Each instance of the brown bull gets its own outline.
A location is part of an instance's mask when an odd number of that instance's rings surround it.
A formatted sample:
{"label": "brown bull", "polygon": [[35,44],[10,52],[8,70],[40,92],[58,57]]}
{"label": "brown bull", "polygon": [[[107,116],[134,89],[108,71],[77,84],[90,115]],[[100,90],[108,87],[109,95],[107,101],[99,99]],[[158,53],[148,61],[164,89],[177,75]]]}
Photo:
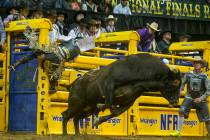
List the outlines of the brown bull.
{"label": "brown bull", "polygon": [[[76,80],[69,88],[70,93],[68,101],[68,109],[62,113],[63,117],[63,134],[67,134],[67,123],[70,118],[73,118],[75,129],[75,134],[79,134],[79,120],[94,114],[98,114],[101,110],[96,106],[99,104],[104,104],[105,100],[109,100],[114,107],[113,107],[110,115],[101,117],[99,119],[94,125],[98,125],[106,121],[111,118],[119,115],[128,109],[134,102],[143,92],[152,91],[160,91],[163,97],[167,99],[170,104],[174,105],[178,103],[180,85],[181,81],[181,76],[179,72],[172,71],[158,58],[148,54],[138,54],[134,55],[128,56],[121,60],[115,62],[102,69],[88,72],[82,77]],[[105,108],[109,108],[106,105]]]}

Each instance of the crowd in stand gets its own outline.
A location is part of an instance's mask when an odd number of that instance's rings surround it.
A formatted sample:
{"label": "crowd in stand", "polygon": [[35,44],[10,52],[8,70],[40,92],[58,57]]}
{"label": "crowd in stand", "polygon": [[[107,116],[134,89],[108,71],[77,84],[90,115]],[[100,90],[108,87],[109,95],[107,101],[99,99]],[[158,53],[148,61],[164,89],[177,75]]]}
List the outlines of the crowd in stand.
{"label": "crowd in stand", "polygon": [[[50,33],[49,36],[51,43],[55,43],[56,41],[65,42],[69,40],[77,38],[94,37],[98,37],[101,33],[106,32],[113,32],[118,31],[115,26],[116,22],[118,22],[116,17],[114,17],[114,14],[118,14],[131,15],[131,11],[128,5],[128,0],[121,0],[120,3],[113,7],[110,0],[49,0],[7,0],[5,1],[0,1],[0,6],[2,7],[15,6],[8,8],[7,13],[8,15],[4,18],[0,18],[0,22],[1,46],[5,46],[4,45],[6,38],[4,27],[8,27],[9,23],[16,20],[30,19],[49,18],[53,24],[53,29]],[[165,31],[160,34],[161,38],[160,42],[156,43],[155,38],[155,32],[159,32],[158,23],[152,22],[153,23],[148,23],[145,27],[137,30],[137,33],[141,36],[141,40],[137,46],[139,51],[150,52],[155,52],[167,54],[169,53],[168,49],[170,45],[171,35],[171,31]],[[66,25],[65,21],[67,18],[65,13],[60,11],[53,10],[47,11],[43,10],[43,7],[50,7],[68,9],[72,10],[77,11],[74,17],[74,22],[70,25]],[[86,11],[91,12],[101,12],[108,16],[103,20],[99,15],[91,16],[87,15]],[[180,37],[180,41],[186,41],[191,37],[188,35],[183,35]],[[26,7],[35,7],[36,10],[32,10]],[[15,7],[22,3],[23,7]]]}
{"label": "crowd in stand", "polygon": [[25,5],[23,6],[34,8],[32,9],[43,8],[53,8],[57,9],[74,10],[78,11],[80,10],[94,12],[102,12],[107,14],[112,12],[118,14],[126,14],[131,15],[131,11],[128,5],[127,6],[128,0],[121,0],[121,2],[117,5],[114,8],[112,5],[112,0],[3,0],[5,1],[0,1],[0,7],[9,7],[20,6]]}

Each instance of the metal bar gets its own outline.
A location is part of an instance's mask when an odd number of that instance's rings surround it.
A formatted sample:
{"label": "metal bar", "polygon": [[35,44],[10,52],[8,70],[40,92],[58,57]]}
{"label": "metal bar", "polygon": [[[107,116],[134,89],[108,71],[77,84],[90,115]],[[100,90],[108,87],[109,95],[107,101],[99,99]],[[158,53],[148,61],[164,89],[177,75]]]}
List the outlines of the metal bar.
{"label": "metal bar", "polygon": [[4,29],[8,32],[23,31],[27,28],[25,27],[29,25],[32,29],[46,29],[51,30],[52,28],[52,24],[49,19],[41,18],[43,19],[36,19],[24,20],[14,21],[10,23],[8,28],[6,28]]}
{"label": "metal bar", "polygon": [[[180,108],[175,108],[161,107],[153,107],[143,106],[139,106],[139,109],[142,110],[149,110],[162,111],[178,111],[179,109]],[[193,112],[197,111],[195,109],[191,109],[192,113]]]}
{"label": "metal bar", "polygon": [[[168,105],[169,104],[167,100],[165,98],[161,97],[146,96],[141,96],[138,100],[139,103],[148,104],[153,104],[164,105]],[[184,99],[180,99],[178,105],[182,105],[181,104],[183,100]]]}
{"label": "metal bar", "polygon": [[99,51],[108,52],[119,53],[126,54],[127,56],[128,52],[129,51],[121,50],[114,49],[106,48],[102,48],[96,47],[92,50],[95,50]]}
{"label": "metal bar", "polygon": [[10,91],[10,93],[21,94],[37,94],[37,92],[35,91]]}
{"label": "metal bar", "polygon": [[180,42],[174,43],[170,46],[169,50],[172,51],[185,51],[185,52],[189,51],[191,52],[201,50],[201,51],[204,50],[209,50],[210,41],[197,41],[195,42]]}
{"label": "metal bar", "polygon": [[27,40],[19,40],[15,41],[15,43],[16,44],[29,43],[29,41]]}
{"label": "metal bar", "polygon": [[80,56],[78,57],[73,61],[77,63],[91,64],[94,65],[92,64],[102,66],[106,66],[111,63],[115,61],[114,59],[108,59],[102,58],[92,57],[84,56]]}
{"label": "metal bar", "polygon": [[30,49],[29,46],[15,46],[14,49]]}
{"label": "metal bar", "polygon": [[68,105],[68,103],[64,103],[56,102],[51,102],[48,104],[52,107],[53,106],[62,106],[67,107]]}
{"label": "metal bar", "polygon": [[[173,58],[178,59],[191,61],[195,61],[195,59],[194,58],[190,58],[181,56],[171,55],[162,54],[152,53],[148,53],[154,56],[157,56],[163,58],[171,58],[172,59]],[[140,53],[147,53],[145,52],[137,52]]]}
{"label": "metal bar", "polygon": [[26,51],[28,52],[12,52],[13,55],[17,55],[28,54],[32,52],[30,51]]}
{"label": "metal bar", "polygon": [[96,69],[97,67],[98,66],[91,64],[93,65],[89,64],[76,63],[72,63],[66,62],[65,65],[65,67],[70,67],[71,69],[71,67],[75,68],[88,69]]}
{"label": "metal bar", "polygon": [[108,44],[115,42],[128,42],[132,39],[133,40],[139,41],[140,38],[139,37],[138,33],[135,31],[124,31],[122,32],[105,33],[102,33],[99,38],[96,38],[95,40],[96,44],[105,43],[110,43]]}

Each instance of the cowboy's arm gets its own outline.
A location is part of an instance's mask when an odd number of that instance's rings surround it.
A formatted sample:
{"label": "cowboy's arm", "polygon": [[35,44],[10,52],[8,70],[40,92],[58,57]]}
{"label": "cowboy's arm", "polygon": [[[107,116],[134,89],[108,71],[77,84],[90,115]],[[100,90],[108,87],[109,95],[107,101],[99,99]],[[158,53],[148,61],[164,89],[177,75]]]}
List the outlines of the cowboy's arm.
{"label": "cowboy's arm", "polygon": [[207,78],[205,82],[206,91],[200,98],[202,101],[207,99],[208,97],[209,95],[210,97],[210,82],[208,78]]}

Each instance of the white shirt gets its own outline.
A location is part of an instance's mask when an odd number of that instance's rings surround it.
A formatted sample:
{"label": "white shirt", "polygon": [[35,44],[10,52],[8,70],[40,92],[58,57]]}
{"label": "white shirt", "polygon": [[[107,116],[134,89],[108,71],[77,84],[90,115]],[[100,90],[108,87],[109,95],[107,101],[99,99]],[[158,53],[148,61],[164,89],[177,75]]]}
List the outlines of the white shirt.
{"label": "white shirt", "polygon": [[55,42],[58,40],[62,42],[66,42],[70,40],[71,38],[68,36],[62,35],[60,34],[58,26],[55,24],[53,24],[53,27],[51,32],[49,32],[49,39],[51,44],[57,43]]}
{"label": "white shirt", "polygon": [[71,30],[70,31],[68,35],[69,38],[73,39],[78,37],[82,37],[83,38],[88,37],[88,36],[87,32],[81,32],[78,26],[76,27]]}
{"label": "white shirt", "polygon": [[131,11],[129,7],[130,6],[127,6],[123,7],[121,3],[117,5],[116,5],[113,11],[114,14],[118,14],[131,15]]}

